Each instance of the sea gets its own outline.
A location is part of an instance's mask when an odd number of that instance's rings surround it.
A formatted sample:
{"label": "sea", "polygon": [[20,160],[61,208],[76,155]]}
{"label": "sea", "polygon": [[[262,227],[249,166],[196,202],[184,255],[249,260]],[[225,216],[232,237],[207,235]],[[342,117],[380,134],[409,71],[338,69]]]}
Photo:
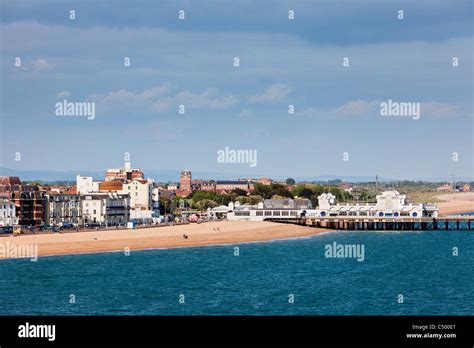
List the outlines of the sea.
{"label": "sea", "polygon": [[35,262],[28,259],[0,260],[0,315],[255,315],[474,315],[474,233],[470,231],[439,231],[383,231],[332,231],[308,237],[287,240],[189,248],[133,251],[129,254],[118,252],[42,257]]}

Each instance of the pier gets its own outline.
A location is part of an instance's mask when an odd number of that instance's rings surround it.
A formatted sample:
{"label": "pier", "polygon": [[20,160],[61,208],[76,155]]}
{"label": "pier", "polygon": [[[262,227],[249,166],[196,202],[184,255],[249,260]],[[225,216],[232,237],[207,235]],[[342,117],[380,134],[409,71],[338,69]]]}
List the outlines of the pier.
{"label": "pier", "polygon": [[274,221],[292,223],[309,226],[329,229],[344,230],[385,230],[389,231],[393,230],[402,231],[423,230],[421,231],[440,230],[461,230],[470,231],[474,230],[474,216],[461,216],[459,217],[418,218],[366,218],[362,219],[358,217],[302,217],[298,219],[287,219],[284,221],[281,219],[271,219]]}

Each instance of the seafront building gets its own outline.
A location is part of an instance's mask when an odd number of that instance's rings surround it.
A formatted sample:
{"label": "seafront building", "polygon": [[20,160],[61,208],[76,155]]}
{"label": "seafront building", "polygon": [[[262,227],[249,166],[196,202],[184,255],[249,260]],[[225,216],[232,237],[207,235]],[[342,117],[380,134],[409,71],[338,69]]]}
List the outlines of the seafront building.
{"label": "seafront building", "polygon": [[133,179],[132,181],[124,183],[121,190],[117,191],[118,193],[130,195],[130,220],[138,220],[144,223],[156,222],[159,217],[159,193],[158,188],[154,187],[152,179]]}
{"label": "seafront building", "polygon": [[384,191],[383,193],[376,196],[376,204],[372,204],[346,203],[338,204],[335,196],[330,193],[324,193],[318,197],[318,209],[305,212],[309,216],[315,216],[319,217],[332,216],[362,216],[385,217],[437,217],[439,209],[434,205],[416,204],[406,203],[406,195],[403,195],[396,191]]}
{"label": "seafront building", "polygon": [[15,204],[15,209],[18,220],[18,224],[23,225],[38,226],[42,225],[43,221],[44,191],[43,193],[37,185],[23,185],[18,177],[8,176],[0,177],[0,197],[5,198],[11,201]]}
{"label": "seafront building", "polygon": [[342,204],[337,203],[336,197],[330,193],[324,193],[318,196],[318,206],[315,210],[311,207],[310,203],[303,200],[299,203],[294,200],[266,200],[258,205],[240,205],[236,203],[230,203],[229,208],[230,212],[226,215],[229,220],[250,220],[261,221],[271,219],[282,219],[308,217],[374,217],[382,218],[387,217],[396,218],[409,217],[413,218],[420,217],[430,217],[437,218],[439,209],[435,205],[406,203],[406,196],[396,191],[386,191],[381,194],[376,196],[377,204],[342,203]]}
{"label": "seafront building", "polygon": [[88,176],[83,176],[77,175],[76,178],[76,192],[79,194],[85,194],[99,191],[99,188],[100,182],[93,181],[93,178]]}
{"label": "seafront building", "polygon": [[126,182],[131,181],[135,179],[144,179],[144,174],[141,169],[133,168],[131,166],[131,162],[126,160],[123,168],[113,169],[108,169],[105,174],[105,181],[119,181]]}
{"label": "seafront building", "polygon": [[125,225],[130,220],[130,216],[129,212],[130,208],[130,198],[128,194],[108,193],[89,193],[81,196],[83,224],[86,226],[88,225],[113,226]]}
{"label": "seafront building", "polygon": [[43,224],[44,218],[44,192],[39,190],[37,186],[25,186],[21,192],[12,192],[10,198],[16,206],[16,209],[19,222],[20,225],[39,226]]}
{"label": "seafront building", "polygon": [[5,198],[0,198],[0,226],[3,227],[17,225],[18,223],[18,218],[16,215],[16,208],[15,204],[11,201]]}
{"label": "seafront building", "polygon": [[227,220],[244,220],[263,221],[269,219],[283,219],[296,218],[300,217],[303,211],[312,209],[312,202],[308,199],[267,199],[262,202],[255,205],[244,204],[242,205],[237,202],[229,202],[229,211],[227,215]]}
{"label": "seafront building", "polygon": [[[158,187],[156,187],[152,179],[145,179],[142,169],[133,169],[130,162],[125,162],[124,168],[114,169],[107,169],[104,182],[94,182],[91,177],[85,177],[77,176],[77,185],[78,191],[83,197],[98,193],[107,193],[125,196],[129,196],[129,201],[127,204],[129,210],[127,218],[127,221],[132,221],[143,224],[155,223],[159,221],[159,197],[160,193]],[[102,222],[111,226],[117,222],[114,220]],[[93,217],[89,216],[87,221],[94,221]],[[94,215],[97,221],[102,220],[99,217]]]}
{"label": "seafront building", "polygon": [[45,225],[50,226],[83,226],[82,217],[82,212],[81,195],[72,193],[67,193],[47,192],[45,195]]}

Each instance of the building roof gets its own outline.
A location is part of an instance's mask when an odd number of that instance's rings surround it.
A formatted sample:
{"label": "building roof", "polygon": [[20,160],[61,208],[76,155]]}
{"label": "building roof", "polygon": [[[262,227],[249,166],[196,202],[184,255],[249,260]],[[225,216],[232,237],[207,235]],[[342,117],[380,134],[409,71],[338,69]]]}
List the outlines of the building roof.
{"label": "building roof", "polygon": [[46,193],[50,196],[79,196],[79,194],[71,192],[59,192],[53,191],[49,191]]}
{"label": "building roof", "polygon": [[233,181],[216,181],[216,185],[248,185],[248,181],[240,181],[237,180]]}
{"label": "building roof", "polygon": [[300,209],[301,208],[311,208],[312,204],[310,200],[308,199],[265,199],[264,202],[264,207],[267,208],[279,209],[284,208]]}
{"label": "building roof", "polygon": [[64,192],[64,193],[69,194],[77,194],[77,187],[75,186],[71,186],[73,187],[67,188],[69,189]]}
{"label": "building roof", "polygon": [[18,178],[20,177],[12,176],[0,176],[0,185],[21,185],[21,180]]}
{"label": "building roof", "polygon": [[229,212],[230,210],[228,206],[222,205],[220,206],[218,206],[211,209],[212,212]]}
{"label": "building roof", "polygon": [[117,191],[122,190],[123,186],[123,185],[122,181],[105,181],[99,183],[99,190],[104,191]]}

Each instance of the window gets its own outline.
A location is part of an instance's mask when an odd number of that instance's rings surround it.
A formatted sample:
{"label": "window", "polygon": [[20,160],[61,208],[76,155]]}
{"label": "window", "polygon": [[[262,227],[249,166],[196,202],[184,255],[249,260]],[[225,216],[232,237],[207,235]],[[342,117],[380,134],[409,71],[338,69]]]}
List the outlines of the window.
{"label": "window", "polygon": [[265,216],[271,216],[271,211],[265,211]]}
{"label": "window", "polygon": [[283,216],[289,216],[289,212],[287,211],[282,211],[281,214]]}
{"label": "window", "polygon": [[273,216],[280,216],[280,211],[273,211]]}
{"label": "window", "polygon": [[263,216],[263,211],[256,211],[256,216]]}

